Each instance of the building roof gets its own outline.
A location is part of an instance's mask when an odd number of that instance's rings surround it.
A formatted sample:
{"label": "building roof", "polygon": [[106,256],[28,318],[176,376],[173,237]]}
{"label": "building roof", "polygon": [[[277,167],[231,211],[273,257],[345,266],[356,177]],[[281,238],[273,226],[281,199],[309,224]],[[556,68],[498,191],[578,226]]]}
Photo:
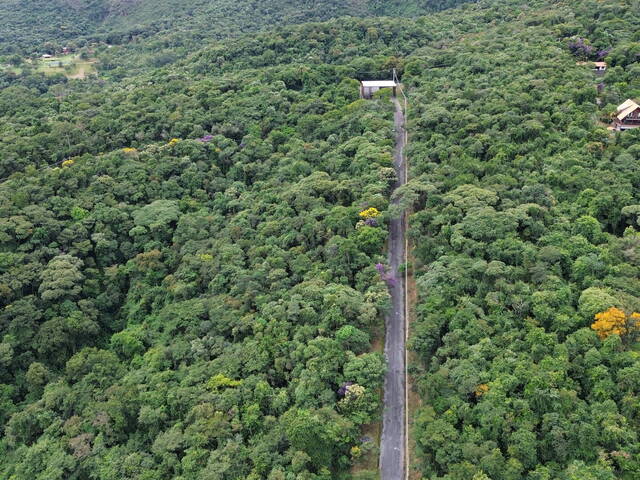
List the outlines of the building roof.
{"label": "building roof", "polygon": [[622,120],[637,109],[640,109],[640,105],[638,105],[634,100],[628,99],[622,104],[618,107],[617,112],[617,116],[618,120]]}
{"label": "building roof", "polygon": [[608,63],[600,61],[593,62],[579,61],[575,63],[577,64],[575,65],[581,65],[579,66],[586,65],[594,65],[595,67],[602,68],[606,68]]}
{"label": "building roof", "polygon": [[364,80],[366,81],[361,81],[362,86],[365,87],[396,87],[397,85],[395,81],[391,80],[368,80],[370,81]]}
{"label": "building roof", "polygon": [[630,106],[637,105],[635,101],[631,99],[627,99],[627,100],[617,107],[617,111],[619,112],[626,109]]}

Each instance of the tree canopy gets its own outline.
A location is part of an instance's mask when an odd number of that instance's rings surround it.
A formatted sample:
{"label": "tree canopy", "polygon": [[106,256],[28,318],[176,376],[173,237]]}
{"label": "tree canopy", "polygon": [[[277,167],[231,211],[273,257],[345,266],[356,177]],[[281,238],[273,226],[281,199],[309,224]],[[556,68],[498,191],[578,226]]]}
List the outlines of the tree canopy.
{"label": "tree canopy", "polygon": [[[618,103],[640,96],[640,11],[636,2],[539,0],[310,2],[40,2],[4,2],[0,68],[0,477],[11,479],[330,479],[375,477],[376,434],[385,364],[381,349],[384,313],[389,307],[385,253],[388,219],[408,208],[412,256],[408,265],[418,297],[409,342],[415,360],[410,366],[418,405],[411,419],[415,455],[412,467],[429,480],[635,479],[640,475],[637,316],[640,311],[639,130],[613,134],[606,128]],[[387,77],[395,68],[409,97],[410,183],[393,193],[393,107],[384,90],[371,101],[358,99],[358,79]],[[30,57],[47,52],[58,53],[65,44],[97,59],[98,76],[83,80],[39,73]],[[608,73],[598,77],[580,61],[606,60]]]}

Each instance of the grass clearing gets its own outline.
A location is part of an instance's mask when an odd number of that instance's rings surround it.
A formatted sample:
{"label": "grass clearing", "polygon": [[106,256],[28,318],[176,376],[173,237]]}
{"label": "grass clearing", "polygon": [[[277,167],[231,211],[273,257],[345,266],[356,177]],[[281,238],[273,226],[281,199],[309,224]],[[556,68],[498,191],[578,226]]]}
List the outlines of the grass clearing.
{"label": "grass clearing", "polygon": [[83,79],[87,76],[97,74],[95,66],[96,62],[95,59],[81,59],[79,55],[71,54],[48,58],[38,59],[35,64],[35,70],[41,72],[47,75],[62,74],[71,79]]}
{"label": "grass clearing", "polygon": [[63,74],[69,79],[83,79],[88,76],[97,74],[96,64],[97,60],[93,58],[85,59],[81,59],[79,54],[68,54],[47,58],[41,58],[34,60],[26,59],[21,66],[16,66],[8,64],[0,64],[0,71],[10,72],[16,75],[20,75],[26,69],[32,68],[34,71],[42,73],[48,76],[59,74]]}
{"label": "grass clearing", "polygon": [[22,68],[7,64],[0,64],[0,71],[4,71],[10,73],[12,73],[16,75],[20,75],[23,72]]}

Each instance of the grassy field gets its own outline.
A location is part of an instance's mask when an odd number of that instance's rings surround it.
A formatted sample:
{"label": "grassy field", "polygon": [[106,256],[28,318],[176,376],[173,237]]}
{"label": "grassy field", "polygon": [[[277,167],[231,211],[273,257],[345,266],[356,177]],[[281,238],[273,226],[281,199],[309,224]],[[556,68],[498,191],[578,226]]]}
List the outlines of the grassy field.
{"label": "grassy field", "polygon": [[19,76],[22,72],[22,68],[7,64],[0,64],[0,71],[12,72],[13,73]]}
{"label": "grassy field", "polygon": [[79,55],[70,54],[44,59],[40,59],[35,62],[35,69],[47,75],[52,75],[61,73],[71,79],[82,79],[89,75],[96,74],[95,63],[93,59],[82,60]]}
{"label": "grassy field", "polygon": [[96,59],[90,59],[82,60],[79,55],[73,54],[69,54],[48,58],[40,58],[36,60],[25,60],[23,66],[15,66],[7,64],[0,64],[0,71],[5,71],[20,75],[24,69],[24,65],[31,65],[35,71],[48,75],[62,74],[71,79],[83,79],[88,76],[97,74],[96,67]]}

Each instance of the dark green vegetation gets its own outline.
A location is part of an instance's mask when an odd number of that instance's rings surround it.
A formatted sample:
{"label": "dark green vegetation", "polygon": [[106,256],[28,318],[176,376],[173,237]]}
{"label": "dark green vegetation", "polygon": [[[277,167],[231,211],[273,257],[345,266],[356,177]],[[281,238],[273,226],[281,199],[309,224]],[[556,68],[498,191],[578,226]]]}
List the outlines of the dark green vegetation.
{"label": "dark green vegetation", "polygon": [[[185,1],[168,15],[168,2],[106,3],[19,2],[32,7],[30,23],[16,24],[17,4],[3,2],[2,46],[20,55],[94,40],[123,44],[112,49],[96,46],[100,77],[81,81],[43,76],[25,67],[22,74],[0,73],[0,177],[12,177],[0,187],[0,477],[13,479],[346,479],[353,459],[376,443],[361,438],[360,425],[378,419],[383,360],[370,349],[389,299],[374,265],[382,260],[386,226],[358,226],[358,212],[371,206],[385,212],[393,180],[391,104],[357,101],[357,78],[386,75],[396,66],[411,92],[411,180],[403,201],[415,207],[411,221],[419,299],[411,344],[422,363],[413,367],[423,404],[415,416],[418,469],[429,479],[605,480],[640,476],[640,365],[632,337],[601,340],[589,329],[594,314],[611,306],[639,311],[640,131],[611,135],[603,122],[626,97],[640,97],[638,1],[530,2],[499,0],[414,19],[343,19],[278,29],[203,46],[206,40],[269,27],[281,18],[293,23],[329,18],[365,6],[367,15],[413,14],[448,2],[346,2],[313,2],[258,2],[234,2],[237,22],[231,32],[220,1],[187,19]],[[608,54],[609,72],[603,79],[578,66],[567,45],[578,36]],[[39,28],[67,20],[70,4],[78,12],[65,30]],[[595,84],[606,83],[597,106]]]}
{"label": "dark green vegetation", "polygon": [[[8,125],[2,144],[3,172],[28,168],[0,186],[1,224],[0,287],[2,298],[0,358],[1,472],[3,478],[197,479],[282,477],[283,472],[295,472],[302,478],[335,478],[350,466],[353,445],[364,449],[358,426],[377,418],[383,366],[381,355],[367,352],[389,298],[374,265],[382,259],[385,225],[356,227],[359,211],[370,206],[385,211],[394,175],[391,168],[392,103],[359,101],[353,66],[335,64],[244,69],[256,61],[249,53],[228,68],[217,68],[217,51],[207,49],[184,70],[160,70],[113,86],[96,80],[50,84],[54,79],[18,78],[0,94]],[[298,29],[280,39],[283,47],[311,52],[312,46],[301,46]],[[316,26],[318,36],[325,27],[366,35],[368,24]],[[343,399],[337,391],[347,381],[361,386]],[[32,167],[67,158],[60,167],[34,172]]]}
{"label": "dark green vegetation", "polygon": [[13,53],[52,53],[65,45],[81,46],[89,42],[102,41],[114,44],[121,44],[153,37],[146,47],[155,51],[168,50],[155,60],[173,61],[187,51],[203,47],[201,42],[269,28],[279,24],[294,24],[312,21],[320,21],[342,16],[359,16],[392,15],[409,16],[448,8],[474,0],[411,0],[407,1],[359,0],[243,0],[185,0],[179,1],[161,0],[4,0],[0,5],[0,54]]}
{"label": "dark green vegetation", "polygon": [[[640,479],[640,362],[636,345],[615,335],[602,342],[590,328],[596,313],[615,305],[629,312],[640,310],[640,235],[638,229],[640,174],[640,130],[612,136],[598,120],[626,98],[640,97],[640,11],[638,2],[587,1],[525,11],[518,19],[460,39],[443,52],[426,49],[422,58],[407,63],[404,81],[412,86],[411,160],[413,180],[408,189],[417,201],[410,223],[417,262],[416,276],[420,298],[412,344],[424,364],[415,371],[423,406],[415,416],[419,467],[427,478],[466,479]],[[579,67],[566,47],[570,36],[586,37],[597,50],[613,48],[607,59],[612,67],[604,78],[596,78],[587,67]],[[596,104],[596,82],[605,82],[602,111]],[[446,64],[446,68],[428,69],[429,64]]]}

